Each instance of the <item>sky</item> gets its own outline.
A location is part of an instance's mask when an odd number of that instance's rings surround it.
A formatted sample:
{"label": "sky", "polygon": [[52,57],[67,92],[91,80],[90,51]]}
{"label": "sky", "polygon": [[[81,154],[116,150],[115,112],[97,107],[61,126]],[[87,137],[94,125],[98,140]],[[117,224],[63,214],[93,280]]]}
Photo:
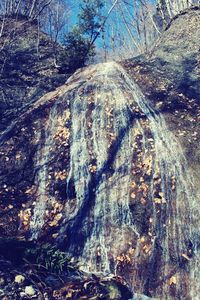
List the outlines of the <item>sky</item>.
{"label": "sky", "polygon": [[[140,21],[136,25],[136,19],[141,20],[141,6],[140,1],[128,0],[119,0],[117,5],[110,15],[105,27],[104,40],[102,37],[97,40],[96,44],[97,48],[97,52],[101,53],[105,58],[110,55],[115,56],[119,56],[121,55],[120,59],[130,57],[138,54],[143,51],[145,41],[143,40],[146,39],[146,43],[151,43],[151,39],[153,39],[153,36],[151,36],[152,24],[147,24],[147,34],[144,38],[143,32],[143,26]],[[69,29],[78,22],[78,15],[80,11],[81,0],[65,0],[70,7],[69,24]],[[105,0],[104,12],[105,16],[114,2],[114,0]],[[148,6],[146,11],[150,12],[155,5],[155,0],[147,0],[146,2]],[[130,3],[130,5],[124,4],[128,2]],[[147,20],[150,16],[148,13]]]}

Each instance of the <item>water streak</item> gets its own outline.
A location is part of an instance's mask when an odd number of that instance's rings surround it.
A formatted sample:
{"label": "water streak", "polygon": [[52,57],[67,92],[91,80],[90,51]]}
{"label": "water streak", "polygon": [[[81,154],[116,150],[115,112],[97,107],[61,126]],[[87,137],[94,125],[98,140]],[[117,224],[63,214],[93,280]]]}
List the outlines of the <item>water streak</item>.
{"label": "water streak", "polygon": [[[92,76],[76,94],[72,106],[72,129],[73,137],[71,141],[70,173],[67,183],[67,187],[69,198],[72,196],[71,187],[75,186],[73,195],[76,199],[76,207],[72,214],[65,217],[69,220],[76,217],[83,203],[87,197],[88,185],[92,178],[99,178],[95,190],[95,202],[85,222],[93,225],[84,246],[80,259],[86,270],[94,272],[118,272],[118,266],[122,253],[127,253],[131,245],[135,247],[134,266],[136,275],[132,277],[133,285],[138,281],[137,277],[140,272],[142,252],[140,231],[134,220],[134,212],[130,208],[130,189],[131,183],[134,178],[133,168],[138,155],[143,163],[149,160],[148,186],[141,177],[141,185],[148,190],[148,200],[151,204],[152,210],[151,240],[149,260],[155,258],[155,240],[159,243],[161,250],[159,275],[161,280],[154,295],[166,299],[173,299],[167,277],[172,271],[172,260],[177,263],[174,277],[177,293],[181,293],[186,290],[190,290],[189,297],[194,300],[200,291],[200,285],[196,283],[195,276],[199,275],[198,263],[193,263],[197,250],[194,239],[198,225],[199,215],[195,210],[198,206],[193,176],[188,166],[179,142],[168,129],[163,116],[152,107],[139,88],[122,67],[116,63],[108,63],[93,67]],[[187,272],[177,270],[184,255],[188,261]],[[141,283],[138,289],[138,293],[144,294],[148,278],[141,278]],[[134,148],[138,141],[142,146]],[[155,270],[151,269],[152,275]],[[182,279],[189,276],[189,279]]]}
{"label": "water streak", "polygon": [[47,190],[48,190],[47,184],[49,179],[48,174],[49,163],[51,159],[51,153],[55,142],[54,137],[57,127],[58,116],[57,113],[57,107],[56,105],[51,108],[49,116],[44,128],[42,128],[42,124],[39,132],[38,133],[38,139],[40,142],[38,146],[38,150],[36,156],[36,160],[35,167],[38,171],[36,176],[35,183],[38,188],[37,191],[37,198],[34,209],[32,218],[30,223],[31,239],[37,239],[45,222],[45,213],[47,205],[46,203],[50,201],[50,197]]}

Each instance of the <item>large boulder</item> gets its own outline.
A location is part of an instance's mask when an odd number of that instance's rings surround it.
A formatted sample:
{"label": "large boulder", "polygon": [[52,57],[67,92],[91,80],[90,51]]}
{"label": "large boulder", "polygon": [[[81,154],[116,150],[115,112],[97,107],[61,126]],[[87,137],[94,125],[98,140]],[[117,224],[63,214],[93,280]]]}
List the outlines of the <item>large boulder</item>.
{"label": "large boulder", "polygon": [[[78,71],[70,78],[66,84],[47,94],[27,108],[3,134],[0,141],[0,204],[2,212],[0,216],[0,233],[3,238],[12,237],[42,244],[46,242],[57,245],[61,249],[68,252],[71,257],[79,259],[84,271],[96,273],[114,273],[125,278],[137,293],[164,299],[191,298],[200,288],[195,278],[198,274],[198,250],[200,243],[198,230],[199,222],[198,208],[199,190],[199,177],[198,172],[200,163],[198,142],[200,133],[199,123],[200,109],[198,95],[198,80],[196,68],[199,40],[198,30],[200,14],[198,10],[192,10],[173,21],[163,36],[163,40],[154,50],[150,57],[141,57],[118,64],[114,62],[92,66]],[[182,39],[183,28],[187,26],[190,18],[191,33],[196,23],[195,37],[188,40],[186,54],[181,47],[181,42],[176,45],[174,38]],[[188,73],[183,66],[183,60],[192,55],[196,58],[190,62],[194,67]],[[188,80],[189,86],[187,90],[182,87],[181,82],[183,76],[189,76],[195,82]],[[167,43],[173,44],[173,51],[165,57]],[[112,284],[109,294],[114,295],[118,292]]]}

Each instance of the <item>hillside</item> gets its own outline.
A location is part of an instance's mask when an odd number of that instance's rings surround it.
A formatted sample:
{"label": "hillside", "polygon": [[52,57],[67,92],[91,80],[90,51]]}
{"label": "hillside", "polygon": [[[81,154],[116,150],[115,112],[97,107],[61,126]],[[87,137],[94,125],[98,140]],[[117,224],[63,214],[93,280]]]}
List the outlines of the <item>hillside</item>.
{"label": "hillside", "polygon": [[[69,75],[61,74],[58,67],[55,64],[55,60],[54,49],[60,50],[62,48],[53,42],[46,34],[38,30],[38,26],[36,21],[31,22],[22,17],[18,17],[18,19],[7,18],[4,25],[3,33],[0,39],[0,63],[1,67],[0,78],[0,131],[4,130],[11,121],[16,118],[25,110],[27,105],[29,105],[37,100],[46,93],[65,83]],[[57,63],[62,67],[62,62]]]}
{"label": "hillside", "polygon": [[199,163],[199,146],[197,137],[192,138],[193,134],[198,131],[199,125],[199,110],[200,88],[200,64],[199,66],[200,52],[199,48],[200,40],[200,25],[199,23],[200,13],[199,9],[196,8],[182,13],[179,17],[174,19],[163,34],[151,54],[145,57],[139,57],[135,59],[126,61],[123,64],[127,69],[132,78],[137,82],[145,94],[158,109],[165,114],[165,118],[167,118],[169,127],[179,138],[183,144],[183,148],[190,164],[195,168]]}
{"label": "hillside", "polygon": [[[199,277],[199,204],[200,196],[199,183],[200,151],[199,146],[200,126],[199,79],[200,11],[196,8],[183,13],[172,21],[150,54],[121,62],[111,62],[94,65],[79,70],[68,79],[56,71],[52,74],[48,67],[47,78],[59,78],[55,85],[49,85],[46,89],[55,89],[49,93],[39,83],[46,64],[45,58],[37,66],[37,77],[33,72],[30,86],[33,93],[27,101],[28,105],[3,133],[0,142],[0,236],[0,258],[2,262],[1,275],[4,280],[0,293],[13,299],[30,299],[31,295],[26,294],[25,285],[34,286],[35,297],[39,299],[46,293],[50,299],[132,299],[145,299],[145,296],[154,299],[174,300],[179,299],[197,300],[200,292]],[[47,243],[67,253],[70,261],[61,276],[35,270],[32,262],[24,263],[22,257],[13,253],[46,245]],[[21,96],[17,85],[13,85],[13,91],[2,81],[2,88],[19,94],[22,108],[29,89]],[[27,279],[18,285],[14,281],[14,274],[22,274]],[[67,83],[55,88],[62,80]],[[24,72],[20,63],[20,75]],[[39,99],[35,96],[39,94],[44,95]],[[26,76],[24,86],[28,85]],[[16,78],[16,74],[8,78]],[[47,60],[52,57],[50,52]],[[8,251],[12,246],[13,252]],[[74,264],[78,259],[79,265]]]}

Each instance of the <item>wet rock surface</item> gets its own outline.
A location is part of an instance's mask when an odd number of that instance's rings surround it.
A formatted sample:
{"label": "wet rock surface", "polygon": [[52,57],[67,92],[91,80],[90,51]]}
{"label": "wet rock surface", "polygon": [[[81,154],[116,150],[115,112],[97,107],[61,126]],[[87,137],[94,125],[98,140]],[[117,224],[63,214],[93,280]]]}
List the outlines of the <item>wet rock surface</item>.
{"label": "wet rock surface", "polygon": [[199,21],[200,15],[200,11],[197,7],[193,9],[182,13],[179,17],[174,19],[158,41],[152,52],[146,56],[142,56],[132,60],[128,60],[123,64],[127,69],[132,78],[138,83],[144,93],[151,101],[160,112],[164,113],[169,127],[181,141],[186,152],[186,156],[190,163],[195,165],[196,160],[199,164],[199,155],[198,138],[195,137],[199,130],[199,125],[200,73],[199,59],[200,29]]}
{"label": "wet rock surface", "polygon": [[[182,36],[184,14],[180,18],[181,26],[178,26],[179,18],[173,21],[165,33],[162,41],[149,58],[142,57],[119,64],[111,63],[94,66],[76,72],[65,85],[46,95],[30,107],[2,135],[0,151],[0,203],[1,207],[0,220],[0,233],[2,237],[16,237],[31,243],[36,240],[38,244],[50,243],[69,253],[72,258],[77,258],[82,269],[95,274],[99,272],[116,274],[119,278],[108,282],[97,275],[89,279],[77,278],[73,280],[68,276],[61,286],[58,280],[46,273],[43,278],[47,291],[31,281],[16,279],[18,275],[28,278],[29,271],[14,268],[12,260],[0,251],[3,259],[2,265],[14,272],[11,279],[6,279],[8,275],[2,274],[2,294],[7,288],[4,282],[9,281],[10,297],[16,292],[17,297],[44,297],[53,297],[57,299],[123,299],[130,296],[126,286],[125,293],[121,291],[126,285],[124,281],[120,287],[116,282],[124,278],[137,294],[164,299],[193,299],[199,290],[198,279],[199,218],[198,214],[199,184],[199,126],[200,110],[198,96],[199,89],[196,65],[198,42],[199,11],[193,10],[186,15],[191,33],[196,26],[195,39],[188,42],[186,50],[179,49],[182,44],[175,46],[169,56],[165,56],[165,46]],[[187,75],[194,79],[194,84],[188,80],[189,86],[187,90],[182,89],[180,76],[184,76],[183,59],[192,55],[196,57],[192,63],[194,67]],[[23,288],[15,289],[17,285],[23,284]],[[172,59],[176,56],[176,65]],[[165,64],[158,62],[165,60]]]}

